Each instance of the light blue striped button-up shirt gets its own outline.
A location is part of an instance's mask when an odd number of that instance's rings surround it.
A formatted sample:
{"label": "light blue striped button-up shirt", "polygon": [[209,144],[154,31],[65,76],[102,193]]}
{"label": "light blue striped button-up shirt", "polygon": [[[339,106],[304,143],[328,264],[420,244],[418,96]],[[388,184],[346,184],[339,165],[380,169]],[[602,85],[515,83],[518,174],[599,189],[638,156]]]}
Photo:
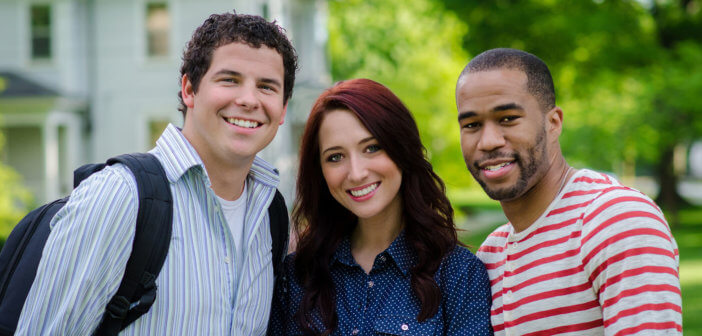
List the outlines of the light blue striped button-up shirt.
{"label": "light blue striped button-up shirt", "polygon": [[[267,209],[273,198],[279,179],[273,167],[259,158],[255,159],[247,179],[247,201],[245,218],[243,255],[237,255],[233,239],[200,157],[187,140],[175,126],[169,124],[152,151],[163,165],[170,183],[174,201],[172,238],[165,263],[157,280],[158,296],[150,311],[125,329],[121,335],[260,335],[265,333],[270,310],[273,282],[270,228]],[[69,203],[52,219],[52,230],[45,247],[36,278],[30,291],[19,322],[17,335],[90,335],[98,325],[110,298],[116,293],[130,254],[134,237],[138,201],[135,178],[126,167],[117,164],[92,175],[73,191]]]}

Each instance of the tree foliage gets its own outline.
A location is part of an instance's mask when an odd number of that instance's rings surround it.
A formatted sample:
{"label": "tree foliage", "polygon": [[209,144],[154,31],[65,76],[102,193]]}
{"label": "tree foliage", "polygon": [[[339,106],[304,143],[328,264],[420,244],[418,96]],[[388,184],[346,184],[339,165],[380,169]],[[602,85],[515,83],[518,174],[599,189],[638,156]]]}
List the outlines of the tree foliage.
{"label": "tree foliage", "polygon": [[689,144],[702,134],[699,95],[702,83],[702,10],[702,1],[690,0],[646,1],[620,0],[560,1],[554,0],[498,1],[442,0],[445,6],[456,13],[469,28],[463,39],[463,46],[471,55],[494,47],[514,47],[531,52],[545,60],[553,72],[557,93],[557,103],[565,109],[564,132],[561,138],[562,147],[568,160],[575,165],[616,172],[621,175],[633,175],[636,169],[655,175],[661,187],[659,200],[664,208],[675,209],[681,200],[676,191],[677,176],[673,168],[672,152],[675,147]]}
{"label": "tree foliage", "polygon": [[452,14],[433,0],[334,0],[329,2],[329,48],[331,56],[331,70],[334,80],[364,77],[380,82],[397,94],[412,112],[419,125],[422,140],[435,168],[449,186],[469,186],[472,182],[461,159],[458,129],[454,98],[455,82],[468,57],[460,46],[461,37],[466,33],[466,26]]}
{"label": "tree foliage", "polygon": [[661,187],[659,200],[664,208],[675,208],[680,200],[676,193],[677,173],[673,170],[672,153],[676,146],[687,145],[699,138],[702,131],[699,97],[702,87],[702,0],[594,0],[576,1],[554,0],[504,0],[488,1],[466,0],[346,0],[331,0],[330,5],[330,47],[333,75],[336,80],[354,77],[368,77],[384,83],[400,96],[415,114],[424,142],[439,173],[454,186],[468,186],[470,181],[460,156],[459,137],[455,119],[454,88],[456,77],[471,55],[496,47],[512,47],[528,51],[542,58],[551,68],[556,86],[557,102],[564,109],[565,123],[561,144],[568,161],[575,166],[615,172],[624,178],[642,172],[656,177]]}
{"label": "tree foliage", "polygon": [[[0,249],[14,227],[27,212],[29,206],[34,201],[30,191],[23,185],[21,176],[16,171],[5,164],[0,163],[0,186],[2,186],[2,192],[0,192]],[[4,140],[0,134],[0,149]]]}

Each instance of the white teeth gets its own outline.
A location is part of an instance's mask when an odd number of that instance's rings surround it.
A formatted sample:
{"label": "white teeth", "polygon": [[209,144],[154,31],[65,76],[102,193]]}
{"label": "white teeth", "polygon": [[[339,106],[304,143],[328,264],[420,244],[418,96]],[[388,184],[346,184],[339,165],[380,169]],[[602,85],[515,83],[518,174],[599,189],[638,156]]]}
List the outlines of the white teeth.
{"label": "white teeth", "polygon": [[361,197],[366,195],[373,191],[378,187],[378,183],[374,183],[374,184],[360,190],[350,190],[350,193],[355,197]]}
{"label": "white teeth", "polygon": [[510,162],[506,162],[501,164],[496,165],[492,165],[484,167],[485,170],[495,171],[509,164],[510,164]]}
{"label": "white teeth", "polygon": [[226,118],[227,122],[236,125],[240,127],[249,128],[254,128],[259,126],[260,125],[258,122],[246,120],[235,118]]}

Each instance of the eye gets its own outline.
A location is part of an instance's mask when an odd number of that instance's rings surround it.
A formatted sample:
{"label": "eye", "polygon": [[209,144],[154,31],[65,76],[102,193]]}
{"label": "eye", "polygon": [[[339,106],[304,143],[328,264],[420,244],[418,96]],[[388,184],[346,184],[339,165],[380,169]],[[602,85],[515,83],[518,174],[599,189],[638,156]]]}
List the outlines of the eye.
{"label": "eye", "polygon": [[509,123],[514,121],[520,117],[518,116],[504,116],[506,117],[502,117],[500,120],[501,123]]}
{"label": "eye", "polygon": [[374,153],[379,151],[383,149],[377,144],[372,144],[367,147],[366,146],[365,152],[370,153]]}
{"label": "eye", "polygon": [[225,77],[227,78],[222,78],[220,81],[228,83],[232,83],[235,84],[239,82],[240,81],[236,78],[230,77]]}
{"label": "eye", "polygon": [[260,84],[262,85],[259,85],[259,88],[264,90],[273,92],[277,92],[276,88],[272,86],[264,84]]}
{"label": "eye", "polygon": [[338,162],[344,157],[339,153],[334,153],[327,156],[326,161],[329,162]]}
{"label": "eye", "polygon": [[480,125],[480,123],[478,122],[469,122],[471,123],[467,123],[461,126],[462,129],[468,129],[470,130],[478,128]]}

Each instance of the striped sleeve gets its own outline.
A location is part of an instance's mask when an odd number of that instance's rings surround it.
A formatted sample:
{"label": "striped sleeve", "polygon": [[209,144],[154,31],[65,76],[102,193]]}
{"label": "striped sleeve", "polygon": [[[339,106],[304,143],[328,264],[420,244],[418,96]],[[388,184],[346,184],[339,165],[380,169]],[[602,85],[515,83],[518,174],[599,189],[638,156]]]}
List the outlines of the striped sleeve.
{"label": "striped sleeve", "polygon": [[115,293],[119,284],[132,248],[135,226],[126,224],[135,223],[138,203],[135,179],[124,166],[110,166],[89,177],[73,192],[67,205],[59,211],[52,221],[52,230],[44,249],[35,280],[29,293],[21,314],[16,335],[89,335],[97,327],[108,301]]}
{"label": "striped sleeve", "polygon": [[678,273],[679,258],[677,247],[663,215],[658,207],[646,196],[635,190],[620,186],[613,186],[603,191],[589,206],[583,217],[582,245],[581,254],[583,265],[602,308],[603,322],[606,335],[628,335],[640,332],[665,332],[682,333],[681,295]]}

